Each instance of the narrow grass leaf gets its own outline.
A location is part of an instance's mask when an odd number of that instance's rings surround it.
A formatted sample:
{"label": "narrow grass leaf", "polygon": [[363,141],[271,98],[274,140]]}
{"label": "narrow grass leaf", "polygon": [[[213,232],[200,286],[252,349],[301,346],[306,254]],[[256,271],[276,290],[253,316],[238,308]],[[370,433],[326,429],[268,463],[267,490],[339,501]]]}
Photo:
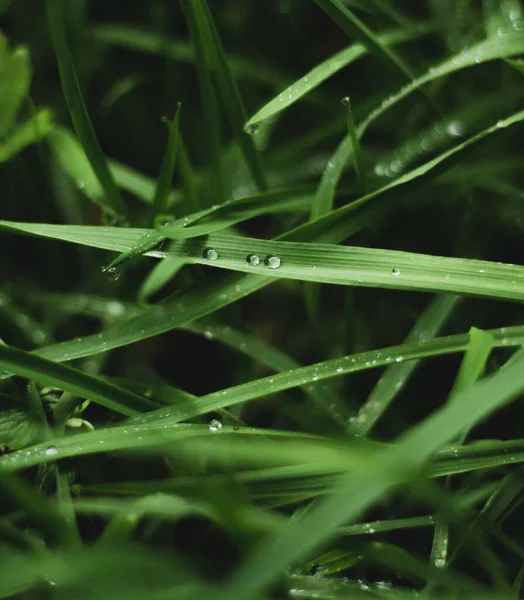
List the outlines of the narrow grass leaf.
{"label": "narrow grass leaf", "polygon": [[146,303],[149,298],[161,290],[178,272],[186,263],[186,260],[175,257],[169,257],[162,260],[156,264],[144,280],[141,285],[138,292],[138,299],[139,303]]}
{"label": "narrow grass leaf", "polygon": [[409,69],[400,58],[371,31],[356,15],[337,0],[314,0],[317,5],[346,33],[351,37],[356,39],[372,53],[386,62],[386,64],[401,72],[403,76],[409,79],[412,77]]}
{"label": "narrow grass leaf", "polygon": [[181,106],[180,102],[177,107],[173,122],[169,124],[169,135],[168,142],[157,183],[154,197],[150,206],[149,217],[150,225],[154,224],[155,219],[157,215],[167,213],[169,206],[169,198],[178,150],[180,143],[180,136],[179,132]]}
{"label": "narrow grass leaf", "polygon": [[230,68],[209,8],[205,0],[192,0],[192,5],[198,30],[198,34],[201,38],[206,51],[206,58],[214,67],[223,104],[234,136],[237,140],[241,148],[247,164],[259,190],[263,191],[267,188],[267,184],[260,157],[257,151],[252,137],[244,132],[244,125],[247,119],[243,103]]}
{"label": "narrow grass leaf", "polygon": [[52,131],[54,127],[54,123],[51,111],[47,109],[40,109],[33,116],[10,132],[0,143],[0,163],[10,159],[26,147],[39,141],[49,135]]}
{"label": "narrow grass leaf", "polygon": [[206,40],[201,30],[202,26],[197,17],[195,1],[191,0],[182,0],[181,5],[195,52],[197,74],[200,87],[205,128],[207,139],[208,153],[213,179],[213,185],[216,202],[221,203],[226,199],[226,186],[220,139],[221,127],[219,105],[211,76],[212,63],[206,54]]}
{"label": "narrow grass leaf", "polygon": [[0,368],[11,373],[36,381],[44,385],[57,387],[81,396],[124,415],[132,415],[142,411],[154,408],[154,404],[141,397],[72,368],[49,361],[22,350],[6,346],[0,346]]}
{"label": "narrow grass leaf", "polygon": [[115,183],[87,112],[73,63],[67,46],[65,28],[65,20],[63,0],[48,0],[47,6],[48,23],[57,59],[63,89],[77,134],[93,170],[97,177],[104,192],[103,200],[105,209],[114,216],[123,217],[126,212],[125,206]]}
{"label": "narrow grass leaf", "polygon": [[[353,423],[354,431],[364,436],[368,434],[375,424],[385,413],[391,404],[402,390],[408,380],[420,362],[415,360],[406,362],[402,361],[389,366],[376,384],[367,400],[360,409],[357,417]],[[420,340],[426,340],[433,339],[450,316],[461,298],[453,295],[437,296],[431,301],[419,318],[405,340],[406,345]]]}
{"label": "narrow grass leaf", "polygon": [[469,340],[468,345],[450,394],[450,401],[453,401],[453,397],[459,392],[472,386],[482,374],[484,370],[492,349],[493,343],[493,337],[487,332],[473,327],[468,334]]}
{"label": "narrow grass leaf", "polygon": [[[246,126],[253,126],[283,111],[314,90],[325,81],[347,66],[366,54],[366,47],[361,44],[354,44],[336,53],[315,67],[301,78],[295,81],[278,95],[266,104],[247,121]],[[391,46],[414,39],[429,32],[430,28],[426,24],[382,34],[377,37],[384,46]]]}
{"label": "narrow grass leaf", "polygon": [[28,93],[31,79],[31,72],[29,50],[24,46],[19,46],[11,51],[8,46],[7,38],[2,34],[0,34],[0,139],[4,136],[12,126],[23,101],[26,97]]}

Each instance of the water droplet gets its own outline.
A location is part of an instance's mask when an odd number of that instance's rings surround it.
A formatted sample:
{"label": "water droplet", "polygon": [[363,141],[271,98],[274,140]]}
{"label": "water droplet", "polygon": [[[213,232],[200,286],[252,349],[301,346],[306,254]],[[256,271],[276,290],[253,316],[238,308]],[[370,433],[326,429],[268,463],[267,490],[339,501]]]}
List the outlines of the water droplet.
{"label": "water droplet", "polygon": [[57,454],[58,454],[58,449],[54,446],[49,446],[44,452],[46,456],[53,456]]}
{"label": "water droplet", "polygon": [[341,103],[346,106],[350,104],[350,98],[348,96],[341,98]]}
{"label": "water droplet", "polygon": [[244,130],[245,133],[249,135],[253,135],[257,133],[258,129],[258,125],[246,125],[243,130]]}
{"label": "water droplet", "polygon": [[212,248],[206,248],[203,253],[203,258],[207,260],[213,261],[218,259],[219,255],[216,249]]}
{"label": "water droplet", "polygon": [[204,331],[204,337],[209,340],[214,338],[212,337],[214,337],[211,331],[206,331],[208,330]]}
{"label": "water droplet", "polygon": [[465,131],[464,125],[459,121],[453,121],[448,124],[448,125],[446,129],[449,135],[453,136],[454,137],[459,137],[463,135]]}
{"label": "water droplet", "polygon": [[343,370],[343,368],[342,367],[338,367],[336,370],[337,373],[341,373]]}
{"label": "water droplet", "polygon": [[445,559],[441,558],[437,558],[436,560],[435,558],[435,566],[438,568],[444,568],[446,563]]}
{"label": "water droplet", "polygon": [[276,269],[280,267],[281,263],[281,259],[277,256],[273,255],[269,255],[264,259],[264,264],[268,267],[272,269]]}
{"label": "water droplet", "polygon": [[401,275],[400,274],[400,269],[396,267],[392,269],[392,275],[397,276]]}
{"label": "water droplet", "polygon": [[109,280],[113,281],[117,281],[119,279],[120,275],[120,270],[115,267],[109,267],[111,268],[103,267],[101,268],[102,272],[106,273],[107,276]]}
{"label": "water droplet", "polygon": [[403,356],[397,356],[395,359],[396,362],[399,363],[403,361],[404,360]]}
{"label": "water droplet", "polygon": [[81,190],[85,188],[85,182],[82,180],[77,180],[76,182],[77,188]]}
{"label": "water droplet", "polygon": [[210,431],[215,432],[219,431],[222,427],[222,423],[218,420],[216,419],[214,419],[210,421],[208,425]]}
{"label": "water droplet", "polygon": [[246,261],[248,265],[255,266],[259,265],[260,261],[260,257],[258,255],[254,254],[251,254],[246,257]]}

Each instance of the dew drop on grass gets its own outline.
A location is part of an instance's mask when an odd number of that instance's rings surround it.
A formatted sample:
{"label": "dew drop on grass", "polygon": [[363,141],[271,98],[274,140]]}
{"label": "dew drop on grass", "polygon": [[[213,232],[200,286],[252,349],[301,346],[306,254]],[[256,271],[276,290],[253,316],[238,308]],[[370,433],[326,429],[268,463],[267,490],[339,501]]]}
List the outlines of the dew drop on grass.
{"label": "dew drop on grass", "polygon": [[251,254],[246,257],[246,261],[248,265],[253,266],[258,266],[260,263],[260,257],[255,254]]}
{"label": "dew drop on grass", "polygon": [[210,421],[208,425],[210,431],[215,432],[219,431],[222,427],[222,423],[218,420],[216,419],[214,419]]}
{"label": "dew drop on grass", "polygon": [[44,452],[45,455],[48,456],[53,456],[57,454],[58,454],[58,449],[54,446],[49,446]]}
{"label": "dew drop on grass", "polygon": [[110,281],[116,281],[119,279],[120,275],[120,270],[115,267],[108,268],[106,267],[102,267],[102,271],[106,273],[107,276]]}
{"label": "dew drop on grass", "polygon": [[276,269],[280,267],[281,263],[281,259],[278,256],[274,255],[269,255],[264,259],[264,264],[268,267],[272,269]]}
{"label": "dew drop on grass", "polygon": [[344,96],[341,100],[342,105],[344,105],[346,106],[350,104],[350,99],[347,95],[345,98]]}
{"label": "dew drop on grass", "polygon": [[401,275],[400,274],[400,269],[396,267],[392,269],[392,275],[397,276]]}
{"label": "dew drop on grass", "polygon": [[243,130],[245,131],[243,132],[249,135],[253,135],[257,133],[258,129],[258,125],[246,125]]}
{"label": "dew drop on grass", "polygon": [[213,261],[218,259],[219,255],[216,249],[212,248],[206,248],[203,253],[203,258],[207,260]]}

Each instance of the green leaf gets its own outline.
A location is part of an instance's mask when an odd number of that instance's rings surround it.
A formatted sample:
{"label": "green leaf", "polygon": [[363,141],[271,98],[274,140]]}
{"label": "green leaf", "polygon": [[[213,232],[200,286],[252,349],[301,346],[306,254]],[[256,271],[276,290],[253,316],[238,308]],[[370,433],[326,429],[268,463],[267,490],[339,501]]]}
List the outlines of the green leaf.
{"label": "green leaf", "polygon": [[468,346],[450,394],[450,401],[453,401],[453,397],[458,393],[472,386],[482,374],[492,349],[493,343],[493,338],[488,332],[472,327],[468,335],[469,339]]}
{"label": "green leaf", "polygon": [[[365,55],[367,51],[363,44],[354,44],[338,52],[315,67],[301,78],[297,80],[278,95],[266,104],[247,121],[246,126],[252,126],[280,113],[314,90],[325,81],[348,65]],[[419,36],[428,33],[429,27],[425,25],[422,25],[385,33],[376,37],[385,46],[394,45],[411,40]]]}
{"label": "green leaf", "polygon": [[26,147],[36,142],[49,135],[52,131],[54,127],[52,113],[46,109],[41,109],[33,116],[10,132],[0,143],[0,162],[4,162],[10,159]]}
{"label": "green leaf", "polygon": [[146,399],[113,385],[69,367],[48,361],[25,351],[7,346],[0,346],[0,368],[11,373],[33,380],[48,386],[54,386],[89,399],[119,413],[126,415],[132,415],[144,410],[153,408],[156,406]]}
{"label": "green leaf", "polygon": [[72,60],[67,46],[65,28],[65,20],[63,0],[47,0],[47,12],[49,27],[57,59],[63,90],[76,131],[87,158],[104,192],[100,198],[106,210],[115,216],[122,217],[126,214],[125,206],[113,178],[91,122],[84,102],[80,86]]}
{"label": "green leaf", "polygon": [[0,138],[4,136],[13,125],[14,121],[22,103],[28,94],[31,79],[30,60],[29,53],[26,47],[22,46],[18,46],[13,51],[9,51],[7,39],[0,33]]}
{"label": "green leaf", "polygon": [[237,140],[242,150],[244,157],[258,188],[262,191],[266,189],[267,185],[261,161],[257,151],[252,137],[244,133],[244,124],[247,120],[244,106],[233,76],[229,67],[226,54],[222,45],[206,0],[187,0],[192,8],[199,36],[205,49],[205,55],[216,74],[218,87],[233,135]]}
{"label": "green leaf", "polygon": [[[353,423],[354,431],[362,435],[367,435],[378,420],[382,417],[404,386],[420,362],[415,360],[397,363],[388,367],[375,386],[366,402],[361,407],[357,417]],[[405,340],[406,345],[421,340],[433,339],[447,320],[460,300],[458,296],[448,295],[450,296],[437,296],[424,310]]]}
{"label": "green leaf", "polygon": [[314,0],[317,5],[346,33],[351,37],[355,38],[372,53],[386,62],[386,63],[402,73],[402,75],[411,80],[412,76],[409,69],[400,58],[373,33],[355,14],[345,7],[337,0]]}
{"label": "green leaf", "polygon": [[36,440],[39,435],[39,424],[33,419],[27,410],[12,409],[10,410],[4,410],[0,411],[0,446],[6,446],[11,450],[15,450],[27,446],[32,442]]}
{"label": "green leaf", "polygon": [[181,259],[176,257],[169,257],[162,260],[155,265],[141,285],[138,294],[138,299],[140,303],[145,303],[150,297],[158,292],[166,285],[169,280],[173,278],[186,263],[185,259]]}

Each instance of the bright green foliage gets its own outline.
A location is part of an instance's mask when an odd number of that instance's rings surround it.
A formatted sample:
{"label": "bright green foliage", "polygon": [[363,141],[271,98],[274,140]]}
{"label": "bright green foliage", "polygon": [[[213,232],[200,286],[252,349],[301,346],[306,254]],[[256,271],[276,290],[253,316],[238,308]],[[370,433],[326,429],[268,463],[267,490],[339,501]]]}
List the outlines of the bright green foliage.
{"label": "bright green foliage", "polygon": [[522,174],[524,14],[520,1],[423,0],[409,3],[396,0],[155,1],[133,0],[124,3],[0,1],[0,192],[0,598],[271,600],[276,599],[420,598],[513,600],[522,596],[524,533],[519,511],[523,491],[524,297]]}

